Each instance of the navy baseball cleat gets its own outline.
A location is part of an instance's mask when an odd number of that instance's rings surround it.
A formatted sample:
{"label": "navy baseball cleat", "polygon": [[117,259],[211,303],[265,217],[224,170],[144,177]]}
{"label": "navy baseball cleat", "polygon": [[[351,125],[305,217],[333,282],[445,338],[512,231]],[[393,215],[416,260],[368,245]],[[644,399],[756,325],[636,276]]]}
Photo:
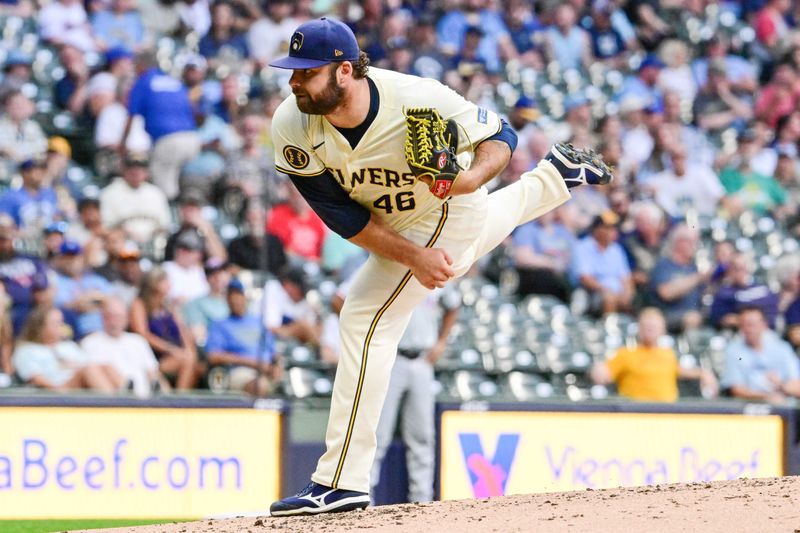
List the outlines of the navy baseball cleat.
{"label": "navy baseball cleat", "polygon": [[613,179],[612,170],[593,149],[580,150],[567,143],[556,143],[544,158],[553,164],[566,182],[568,188],[572,188],[583,184],[602,185],[610,183]]}
{"label": "navy baseball cleat", "polygon": [[270,516],[279,516],[307,515],[332,512],[341,512],[367,508],[370,502],[369,494],[360,492],[341,489],[333,489],[311,481],[304,489],[297,494],[275,502],[270,507]]}

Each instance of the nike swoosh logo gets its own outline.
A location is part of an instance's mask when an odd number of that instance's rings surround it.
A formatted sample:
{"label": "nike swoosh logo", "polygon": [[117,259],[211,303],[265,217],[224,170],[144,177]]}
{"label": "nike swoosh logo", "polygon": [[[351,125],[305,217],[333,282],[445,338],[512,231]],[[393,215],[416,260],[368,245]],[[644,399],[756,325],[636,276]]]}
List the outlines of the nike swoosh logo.
{"label": "nike swoosh logo", "polygon": [[322,142],[315,146],[312,146],[312,149],[315,150],[321,146],[326,142],[324,141],[322,141]]}

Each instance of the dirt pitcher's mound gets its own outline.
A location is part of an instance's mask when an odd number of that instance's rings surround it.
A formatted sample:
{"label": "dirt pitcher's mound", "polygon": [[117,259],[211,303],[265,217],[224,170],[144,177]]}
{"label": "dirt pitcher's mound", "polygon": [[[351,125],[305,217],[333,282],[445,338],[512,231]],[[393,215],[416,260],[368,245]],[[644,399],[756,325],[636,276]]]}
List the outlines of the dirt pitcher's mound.
{"label": "dirt pitcher's mound", "polygon": [[377,507],[360,512],[289,518],[243,518],[118,529],[113,531],[136,533],[242,532],[265,533],[273,531],[330,533],[366,530],[373,532],[403,531],[476,533],[491,532],[637,532],[770,533],[800,533],[800,476],[720,482],[666,485],[620,489],[499,497],[486,500],[467,500]]}

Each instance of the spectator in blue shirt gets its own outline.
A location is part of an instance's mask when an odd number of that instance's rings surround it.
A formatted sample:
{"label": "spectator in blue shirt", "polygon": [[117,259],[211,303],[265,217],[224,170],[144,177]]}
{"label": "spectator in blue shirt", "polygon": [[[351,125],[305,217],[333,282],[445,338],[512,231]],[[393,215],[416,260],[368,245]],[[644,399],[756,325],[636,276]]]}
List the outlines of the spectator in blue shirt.
{"label": "spectator in blue shirt", "polygon": [[592,54],[589,36],[585,30],[577,25],[577,16],[574,7],[568,3],[562,3],[555,9],[553,24],[545,30],[545,49],[548,60],[557,62],[562,70],[573,69],[583,70],[589,66]]}
{"label": "spectator in blue shirt", "polygon": [[84,112],[86,103],[88,97],[87,88],[90,72],[83,53],[79,48],[65,43],[59,51],[59,59],[66,74],[54,85],[54,100],[57,106],[64,110],[68,111],[77,117]]}
{"label": "spectator in blue shirt", "polygon": [[460,75],[465,78],[470,78],[475,74],[481,72],[486,72],[488,69],[487,61],[479,54],[479,45],[484,34],[483,30],[479,27],[475,26],[471,26],[466,30],[463,45],[459,51],[452,59],[452,67]]}
{"label": "spectator in blue shirt", "polygon": [[226,296],[226,291],[231,279],[227,263],[217,258],[211,258],[204,264],[204,270],[209,289],[208,294],[196,298],[186,303],[183,308],[183,312],[186,324],[191,330],[196,342],[200,346],[204,345],[208,335],[208,326],[212,321],[223,319],[229,315],[229,311]]}
{"label": "spectator in blue shirt", "polygon": [[657,85],[659,75],[665,64],[656,55],[648,55],[640,64],[637,74],[628,76],[624,82],[622,88],[616,96],[617,101],[621,103],[629,99],[636,99],[646,103],[646,107],[663,108],[663,93]]}
{"label": "spectator in blue shirt", "polygon": [[112,288],[106,279],[96,274],[87,266],[82,247],[77,242],[68,240],[61,245],[60,253],[55,262],[56,274],[55,305],[64,311],[65,320],[73,329],[76,341],[89,334],[102,329],[102,319],[100,308],[104,298],[112,292]]}
{"label": "spectator in blue shirt", "polygon": [[417,23],[411,30],[410,42],[415,56],[412,62],[411,73],[418,76],[442,80],[450,60],[439,50],[436,32],[436,22],[435,17],[429,14],[422,14]]}
{"label": "spectator in blue shirt", "polygon": [[225,123],[230,124],[234,122],[239,118],[242,107],[241,102],[243,93],[238,75],[232,73],[224,77],[220,83],[219,86],[221,92],[219,100],[215,101],[207,100],[201,100],[198,111],[202,113],[207,110],[202,109],[205,105],[209,105],[209,110],[218,117],[225,121]]}
{"label": "spectator in blue shirt", "polygon": [[192,107],[187,89],[181,81],[162,72],[158,67],[155,55],[151,52],[142,52],[136,56],[136,65],[138,77],[129,95],[128,107],[129,115],[120,146],[126,146],[127,136],[130,131],[133,118],[137,115],[143,116],[146,131],[153,140],[154,146],[150,162],[150,169],[154,183],[162,189],[168,198],[175,198],[178,193],[178,183],[181,170],[184,164],[198,155],[201,148],[201,141],[195,130],[196,124]]}
{"label": "spectator in blue shirt", "polygon": [[649,285],[651,272],[659,260],[663,242],[668,230],[665,214],[654,202],[636,202],[631,209],[631,213],[634,226],[631,232],[623,234],[620,242],[625,250],[637,290],[641,291],[646,290]]}
{"label": "spectator in blue shirt", "polygon": [[245,34],[236,31],[234,26],[235,18],[232,6],[224,0],[215,2],[211,9],[212,23],[209,32],[199,41],[199,53],[208,59],[213,60],[224,50],[229,53],[233,52],[241,59],[248,59],[250,54]]}
{"label": "spectator in blue shirt", "polygon": [[406,74],[411,74],[412,62],[414,57],[410,41],[404,37],[395,37],[387,41],[386,46],[387,51],[386,68]]}
{"label": "spectator in blue shirt", "polygon": [[44,186],[45,170],[45,159],[28,159],[18,166],[23,179],[21,187],[7,190],[0,197],[0,211],[10,215],[25,236],[39,236],[42,230],[55,220],[58,213],[58,201],[55,191],[50,187]]}
{"label": "spectator in blue shirt", "polygon": [[551,211],[536,219],[516,228],[512,235],[514,260],[519,279],[518,294],[522,295],[533,294],[550,294],[567,303],[571,291],[567,276],[576,240],[572,232],[558,220],[558,211]]}
{"label": "spectator in blue shirt", "polygon": [[17,236],[17,227],[13,219],[5,213],[0,213],[0,281],[4,286],[6,292],[12,303],[10,312],[14,335],[19,334],[29,313],[35,304],[33,294],[34,280],[48,271],[45,264],[40,258],[19,254],[14,247],[14,241]]}
{"label": "spectator in blue shirt", "polygon": [[632,303],[634,288],[630,269],[622,246],[617,242],[618,234],[617,225],[620,219],[611,211],[605,211],[593,219],[590,234],[579,241],[575,248],[573,263],[573,274],[576,280],[590,295],[589,311],[595,314],[603,314],[629,311]]}
{"label": "spectator in blue shirt", "polygon": [[612,66],[617,67],[622,66],[625,59],[626,45],[621,35],[612,27],[611,16],[613,6],[607,3],[604,5],[595,5],[592,11],[591,23],[587,29],[589,33],[592,45],[592,51],[595,59],[607,62]]}
{"label": "spectator in blue shirt", "polygon": [[692,64],[692,71],[699,88],[707,85],[710,63],[716,60],[724,61],[726,77],[730,83],[731,90],[754,93],[758,87],[755,68],[748,60],[743,57],[729,53],[729,42],[721,35],[716,35],[707,42],[705,55],[695,60]]}
{"label": "spectator in blue shirt", "polygon": [[766,318],[770,328],[774,328],[778,310],[778,296],[766,284],[753,280],[753,266],[750,260],[743,254],[736,254],[730,260],[723,284],[719,287],[715,295],[711,306],[709,319],[712,325],[718,328],[737,328],[739,316],[738,311],[744,307],[757,307],[761,309]]}
{"label": "spectator in blue shirt", "polygon": [[227,288],[227,301],[230,313],[227,318],[211,322],[209,326],[206,352],[210,366],[221,365],[230,367],[228,376],[230,389],[243,390],[251,394],[261,394],[275,390],[282,375],[282,370],[275,355],[272,335],[263,326],[258,316],[248,312],[248,303],[242,283],[237,279],[232,279]]}
{"label": "spectator in blue shirt", "polygon": [[504,21],[508,29],[510,38],[517,52],[522,56],[530,52],[534,51],[537,47],[534,41],[534,35],[545,28],[538,19],[527,2],[509,2],[509,7],[504,14]]}
{"label": "spectator in blue shirt", "polygon": [[790,303],[784,312],[783,318],[784,318],[785,337],[796,349],[800,349],[800,297],[797,297]]}
{"label": "spectator in blue shirt", "polygon": [[130,50],[139,50],[145,42],[145,30],[141,16],[136,9],[132,0],[112,0],[110,8],[98,11],[92,16],[92,28],[100,46],[106,50],[116,47],[124,47]]}
{"label": "spectator in blue shirt", "polygon": [[488,2],[484,0],[467,0],[464,10],[455,10],[447,12],[439,21],[437,25],[437,36],[440,47],[446,53],[453,55],[462,49],[468,27],[479,27],[482,31],[483,35],[477,48],[477,55],[486,65],[489,72],[498,72],[501,68],[500,56],[507,58],[516,55],[514,48],[505,25],[500,15],[494,11],[486,8]]}
{"label": "spectator in blue shirt", "polygon": [[385,52],[383,45],[382,27],[386,21],[385,13],[386,9],[381,0],[366,0],[359,3],[362,9],[359,17],[349,21],[348,24],[357,38],[360,48],[366,52],[370,58],[371,64],[376,64],[385,58]]}
{"label": "spectator in blue shirt", "polygon": [[728,345],[725,355],[725,368],[721,381],[722,388],[727,390],[731,396],[748,400],[760,400],[772,403],[782,403],[787,396],[800,397],[800,362],[788,343],[782,340],[768,328],[763,311],[757,307],[744,307],[739,311],[738,327],[740,335]]}
{"label": "spectator in blue shirt", "polygon": [[694,262],[699,240],[699,233],[682,223],[673,229],[666,245],[667,254],[658,261],[651,272],[648,298],[651,303],[663,311],[667,319],[668,329],[675,332],[698,327],[702,324],[701,301],[703,292],[712,275],[712,270],[699,272]]}

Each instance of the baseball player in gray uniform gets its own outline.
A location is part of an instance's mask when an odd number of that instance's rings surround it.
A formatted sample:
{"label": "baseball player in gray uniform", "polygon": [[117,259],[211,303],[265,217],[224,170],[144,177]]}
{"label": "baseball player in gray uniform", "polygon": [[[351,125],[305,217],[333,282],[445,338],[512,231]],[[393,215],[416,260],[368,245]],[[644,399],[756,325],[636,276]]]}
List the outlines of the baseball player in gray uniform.
{"label": "baseball player in gray uniform", "polygon": [[[274,61],[271,66],[293,70],[289,83],[293,93],[278,108],[271,123],[277,169],[287,174],[318,215],[334,232],[371,252],[368,260],[357,272],[340,315],[341,358],[337,367],[326,437],[326,448],[308,485],[297,494],[272,503],[270,511],[273,516],[309,514],[365,508],[369,503],[370,474],[376,450],[376,432],[399,342],[415,307],[434,289],[467,272],[472,263],[502,242],[516,227],[569,200],[569,187],[585,184],[602,184],[610,182],[611,170],[591,151],[577,150],[568,145],[555,145],[535,169],[521,175],[518,181],[489,195],[483,185],[502,171],[516,146],[516,133],[497,114],[467,101],[440,82],[370,67],[350,28],[337,20],[322,18],[301,24],[291,38],[288,56]],[[432,174],[432,184],[415,176],[406,157],[407,109],[434,108],[443,120],[456,123],[460,134],[455,151],[463,168],[446,183]]]}

